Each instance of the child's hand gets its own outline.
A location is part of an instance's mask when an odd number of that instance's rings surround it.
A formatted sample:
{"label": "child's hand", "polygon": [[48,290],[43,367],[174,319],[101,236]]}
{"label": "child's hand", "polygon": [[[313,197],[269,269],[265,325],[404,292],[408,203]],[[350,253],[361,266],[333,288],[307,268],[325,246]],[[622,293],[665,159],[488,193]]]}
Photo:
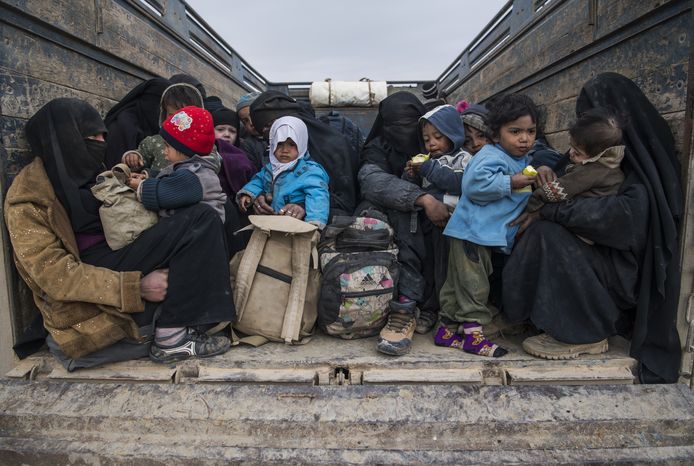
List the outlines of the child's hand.
{"label": "child's hand", "polygon": [[122,163],[124,163],[133,170],[141,170],[144,166],[143,160],[141,156],[137,151],[132,150],[124,153],[122,157]]}
{"label": "child's hand", "polygon": [[131,173],[127,183],[130,188],[137,191],[137,190],[139,186],[147,177],[145,174],[135,173]]}
{"label": "child's hand", "polygon": [[536,180],[536,186],[543,186],[556,180],[557,176],[553,170],[547,166],[543,165],[536,169],[538,173]]}
{"label": "child's hand", "polygon": [[408,160],[406,164],[405,170],[407,174],[410,178],[415,178],[419,176],[420,169],[422,165],[418,163],[414,163],[410,160]]}
{"label": "child's hand", "polygon": [[511,188],[514,190],[523,188],[530,185],[536,181],[536,177],[532,177],[524,175],[520,172],[511,176]]}
{"label": "child's hand", "polygon": [[251,204],[253,199],[249,196],[244,194],[245,195],[240,195],[238,199],[238,205],[242,212],[247,212],[248,208]]}

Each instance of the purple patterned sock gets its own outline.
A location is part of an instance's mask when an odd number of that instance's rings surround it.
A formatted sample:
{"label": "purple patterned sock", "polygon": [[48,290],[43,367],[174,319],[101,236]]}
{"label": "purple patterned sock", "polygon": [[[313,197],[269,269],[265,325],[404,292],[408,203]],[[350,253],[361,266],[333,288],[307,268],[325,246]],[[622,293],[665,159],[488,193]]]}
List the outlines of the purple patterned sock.
{"label": "purple patterned sock", "polygon": [[435,335],[434,339],[435,345],[440,346],[461,349],[463,344],[463,337],[459,334],[453,332],[446,327],[446,325],[440,325]]}
{"label": "purple patterned sock", "polygon": [[463,345],[463,350],[469,353],[489,357],[500,357],[508,353],[507,349],[502,348],[485,338],[483,332],[482,325],[475,322],[464,322],[463,327],[465,337]]}

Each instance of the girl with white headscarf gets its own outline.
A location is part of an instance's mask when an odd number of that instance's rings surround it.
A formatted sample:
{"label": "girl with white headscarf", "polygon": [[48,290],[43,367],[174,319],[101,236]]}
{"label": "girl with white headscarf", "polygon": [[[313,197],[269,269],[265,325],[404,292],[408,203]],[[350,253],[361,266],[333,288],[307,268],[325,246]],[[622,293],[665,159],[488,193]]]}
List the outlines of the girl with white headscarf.
{"label": "girl with white headscarf", "polygon": [[308,131],[306,125],[299,119],[290,115],[276,119],[270,130],[270,162],[245,185],[239,192],[236,199],[240,208],[244,213],[262,193],[271,206],[275,214],[292,216],[317,225],[321,228],[327,224],[329,215],[330,199],[328,188],[329,178],[322,166],[311,159],[308,150]]}

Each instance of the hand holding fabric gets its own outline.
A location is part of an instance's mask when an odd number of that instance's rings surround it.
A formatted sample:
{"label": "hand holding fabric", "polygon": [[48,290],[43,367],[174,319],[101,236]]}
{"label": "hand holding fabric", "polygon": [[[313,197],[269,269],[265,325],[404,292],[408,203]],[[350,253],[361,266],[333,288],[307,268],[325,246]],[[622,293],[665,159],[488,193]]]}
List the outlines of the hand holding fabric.
{"label": "hand holding fabric", "polygon": [[168,286],[168,277],[169,269],[162,269],[151,272],[143,277],[140,283],[141,293],[142,299],[152,302],[160,302],[165,300]]}

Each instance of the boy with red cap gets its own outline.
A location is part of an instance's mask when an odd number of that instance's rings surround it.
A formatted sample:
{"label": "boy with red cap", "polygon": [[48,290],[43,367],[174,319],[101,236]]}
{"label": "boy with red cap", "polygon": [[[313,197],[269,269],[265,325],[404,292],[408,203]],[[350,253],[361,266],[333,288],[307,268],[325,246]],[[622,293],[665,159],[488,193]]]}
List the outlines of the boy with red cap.
{"label": "boy with red cap", "polygon": [[228,198],[222,189],[217,174],[222,163],[216,154],[210,155],[214,147],[215,135],[212,115],[206,110],[193,106],[186,106],[164,120],[159,132],[165,142],[165,158],[170,164],[160,171],[155,178],[145,178],[145,175],[133,174],[129,181],[129,186],[136,190],[139,199],[147,209],[157,211],[163,216],[171,215],[174,209],[191,205],[201,202],[211,206],[218,214],[224,223],[225,217],[224,204]]}

